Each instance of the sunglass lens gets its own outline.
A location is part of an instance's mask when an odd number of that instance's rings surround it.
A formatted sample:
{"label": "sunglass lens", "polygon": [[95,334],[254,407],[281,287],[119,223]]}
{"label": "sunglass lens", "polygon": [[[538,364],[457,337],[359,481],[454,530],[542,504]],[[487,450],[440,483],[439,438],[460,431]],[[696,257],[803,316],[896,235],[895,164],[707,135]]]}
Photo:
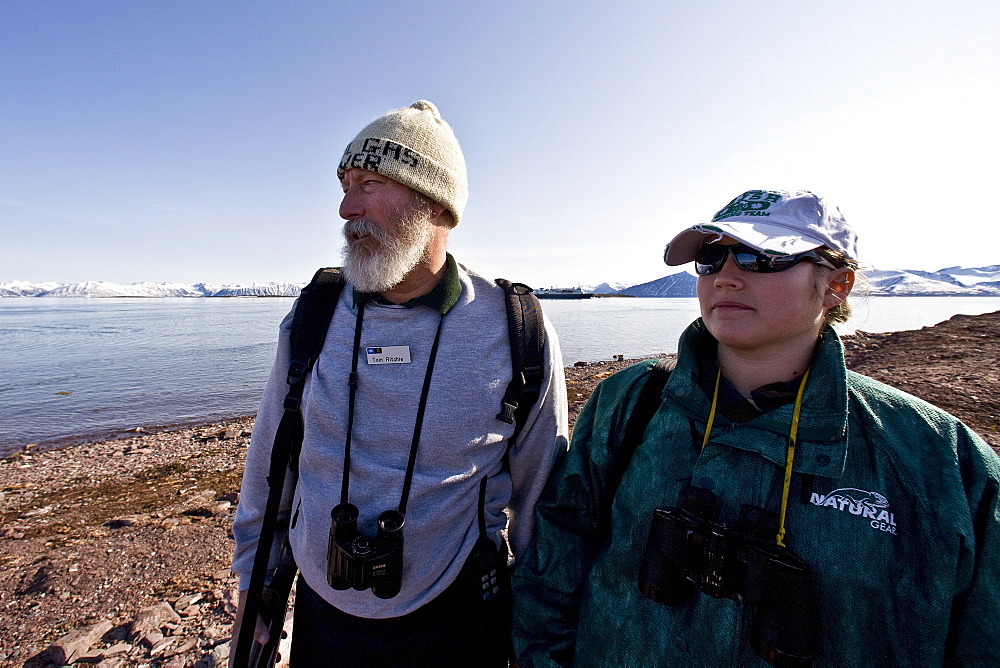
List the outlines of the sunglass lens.
{"label": "sunglass lens", "polygon": [[771,258],[770,263],[772,267],[772,271],[777,272],[783,271],[790,268],[799,262],[804,259],[809,259],[803,254],[798,255],[780,256]]}
{"label": "sunglass lens", "polygon": [[744,248],[733,251],[733,255],[736,262],[743,270],[754,272],[766,272],[771,271],[771,265],[765,257],[751,249],[744,247]]}
{"label": "sunglass lens", "polygon": [[723,246],[709,244],[701,247],[697,252],[695,256],[695,267],[697,275],[707,275],[718,272],[722,267],[726,260],[728,248]]}

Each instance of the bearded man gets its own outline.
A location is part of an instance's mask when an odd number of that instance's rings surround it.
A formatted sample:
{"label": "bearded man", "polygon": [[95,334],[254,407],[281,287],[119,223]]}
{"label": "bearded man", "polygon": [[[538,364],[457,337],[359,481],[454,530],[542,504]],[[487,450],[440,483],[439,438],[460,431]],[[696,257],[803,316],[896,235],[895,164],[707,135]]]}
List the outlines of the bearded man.
{"label": "bearded man", "polygon": [[[515,559],[527,547],[535,505],[558,450],[566,447],[567,421],[563,368],[555,332],[545,319],[545,354],[540,394],[515,442],[508,444],[516,428],[496,415],[513,372],[503,288],[459,265],[447,251],[449,232],[461,219],[467,198],[466,164],[457,139],[432,102],[420,101],[374,120],[347,146],[338,170],[344,193],[339,215],[346,220],[343,274],[349,282],[340,294],[322,351],[305,381],[301,407],[303,434],[288,535],[298,569],[291,657],[293,665],[508,665],[509,619],[481,618],[482,584],[470,563],[478,558],[477,541],[485,534],[505,562],[504,528]],[[237,542],[232,570],[240,575],[240,590],[247,589],[266,501],[269,454],[283,412],[292,314],[281,325],[278,352],[253,431],[233,533]],[[334,520],[345,526],[344,504],[355,509],[358,533],[373,538],[387,511],[406,512],[399,592],[353,587],[338,541],[330,538]],[[243,591],[236,625],[242,624]]]}

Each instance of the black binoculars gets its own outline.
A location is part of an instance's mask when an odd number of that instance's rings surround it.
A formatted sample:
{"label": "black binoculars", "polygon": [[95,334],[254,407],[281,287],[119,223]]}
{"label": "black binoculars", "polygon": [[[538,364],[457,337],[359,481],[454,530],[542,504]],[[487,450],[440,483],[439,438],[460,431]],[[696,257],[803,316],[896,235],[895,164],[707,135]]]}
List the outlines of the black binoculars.
{"label": "black binoculars", "polygon": [[803,559],[788,549],[775,543],[778,522],[774,513],[758,507],[743,505],[736,528],[715,522],[718,501],[716,495],[707,489],[686,485],[679,494],[678,506],[655,509],[639,572],[638,585],[643,595],[659,603],[674,606],[682,604],[699,591],[716,598],[727,598],[753,608],[749,642],[755,652],[768,663],[778,666],[805,666],[810,664],[817,646],[817,612],[811,588],[809,567]]}
{"label": "black binoculars", "polygon": [[377,517],[377,536],[372,540],[360,533],[357,525],[359,512],[357,507],[348,503],[342,503],[333,508],[328,550],[328,566],[327,579],[331,587],[338,590],[353,588],[360,591],[370,588],[376,597],[387,599],[395,597],[400,592],[402,571],[404,516],[395,510],[384,511]]}

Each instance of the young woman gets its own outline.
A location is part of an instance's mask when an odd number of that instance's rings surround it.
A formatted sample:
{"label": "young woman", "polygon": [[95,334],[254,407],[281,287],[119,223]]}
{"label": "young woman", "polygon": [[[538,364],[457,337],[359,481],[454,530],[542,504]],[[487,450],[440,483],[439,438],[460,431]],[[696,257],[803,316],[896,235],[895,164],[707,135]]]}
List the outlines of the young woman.
{"label": "young woman", "polygon": [[[601,384],[576,423],[571,446],[554,470],[536,510],[536,537],[514,573],[515,645],[521,667],[545,665],[647,666],[652,665],[929,665],[1000,662],[1000,460],[976,434],[950,415],[914,397],[846,369],[841,344],[831,324],[848,318],[847,298],[855,282],[856,237],[835,206],[809,192],[750,191],[733,200],[708,223],[683,231],[666,247],[665,262],[674,266],[694,260],[702,316],[682,334],[676,366],[661,392],[639,398],[651,375],[652,361],[627,368]],[[637,430],[631,416],[644,412],[650,416]]]}

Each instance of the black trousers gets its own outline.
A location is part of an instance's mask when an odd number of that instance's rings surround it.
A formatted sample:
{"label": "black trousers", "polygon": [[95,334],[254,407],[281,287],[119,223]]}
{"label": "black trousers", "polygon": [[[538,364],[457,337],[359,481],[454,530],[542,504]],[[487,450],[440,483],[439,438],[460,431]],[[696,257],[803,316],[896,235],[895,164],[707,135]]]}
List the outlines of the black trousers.
{"label": "black trousers", "polygon": [[[404,616],[384,619],[359,618],[345,613],[329,604],[305,582],[300,574],[297,583],[290,664],[296,668],[323,666],[376,666],[381,667],[410,666],[507,666],[510,634],[509,613],[504,624],[496,622],[496,614],[489,622],[484,622],[478,584],[474,578],[462,576],[431,602]],[[509,599],[503,602],[509,612]]]}

